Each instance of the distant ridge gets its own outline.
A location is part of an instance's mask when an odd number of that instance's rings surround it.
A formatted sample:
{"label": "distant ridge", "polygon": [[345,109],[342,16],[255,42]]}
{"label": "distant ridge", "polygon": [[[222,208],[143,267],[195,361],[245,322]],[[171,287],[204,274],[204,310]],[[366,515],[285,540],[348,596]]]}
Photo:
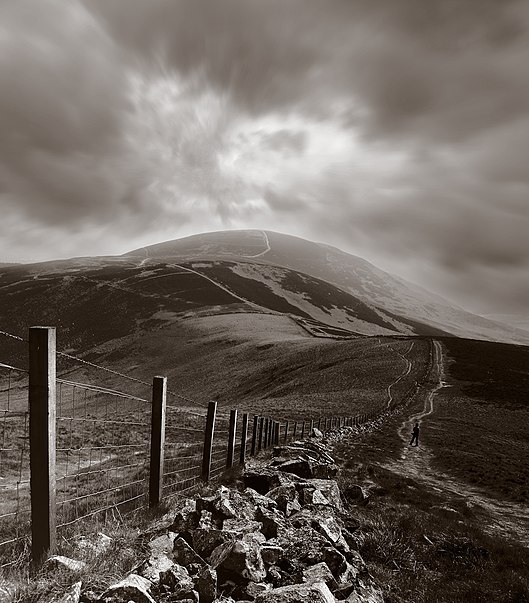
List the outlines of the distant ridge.
{"label": "distant ridge", "polygon": [[127,253],[123,257],[140,256],[144,258],[190,260],[206,259],[211,261],[234,260],[281,267],[300,272],[327,282],[373,306],[410,320],[418,321],[439,330],[463,337],[529,345],[529,332],[473,314],[411,282],[383,271],[364,259],[342,251],[330,245],[308,241],[302,238],[270,231],[254,230],[234,230],[199,234],[144,247]]}

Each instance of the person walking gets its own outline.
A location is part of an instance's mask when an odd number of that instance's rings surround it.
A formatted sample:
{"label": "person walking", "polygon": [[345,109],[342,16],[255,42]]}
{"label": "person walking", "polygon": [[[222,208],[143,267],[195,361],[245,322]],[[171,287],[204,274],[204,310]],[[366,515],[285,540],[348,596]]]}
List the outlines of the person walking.
{"label": "person walking", "polygon": [[414,446],[412,445],[418,446],[419,438],[419,434],[420,430],[418,421],[416,422],[414,427],[412,431],[412,437],[410,442],[410,446]]}

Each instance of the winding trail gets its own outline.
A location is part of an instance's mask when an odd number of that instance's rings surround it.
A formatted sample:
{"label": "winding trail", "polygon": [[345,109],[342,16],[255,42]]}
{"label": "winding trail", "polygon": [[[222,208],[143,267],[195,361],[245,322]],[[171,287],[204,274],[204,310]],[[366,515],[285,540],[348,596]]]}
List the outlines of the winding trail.
{"label": "winding trail", "polygon": [[257,254],[253,255],[244,255],[244,257],[249,258],[257,258],[262,256],[269,252],[271,249],[266,231],[263,230],[259,232],[261,232],[264,238],[264,241],[266,245],[266,249],[263,251]]}
{"label": "winding trail", "polygon": [[418,447],[409,447],[409,441],[412,425],[416,422],[423,422],[434,413],[438,395],[442,389],[449,386],[445,383],[444,354],[442,343],[432,339],[432,363],[428,382],[431,386],[426,392],[423,409],[405,419],[399,427],[398,433],[403,445],[400,458],[384,465],[389,470],[427,485],[437,492],[444,493],[449,499],[462,501],[483,519],[482,526],[484,532],[529,546],[529,508],[522,505],[489,497],[482,491],[445,473],[440,472],[432,467],[433,452],[426,447],[422,441]]}
{"label": "winding trail", "polygon": [[412,367],[412,363],[407,357],[413,348],[414,342],[412,341],[408,349],[402,355],[398,350],[394,350],[406,363],[406,368],[404,372],[393,382],[387,387],[388,400],[387,403],[387,408],[390,408],[391,404],[393,401],[393,396],[391,390],[398,383],[405,377],[411,373]]}

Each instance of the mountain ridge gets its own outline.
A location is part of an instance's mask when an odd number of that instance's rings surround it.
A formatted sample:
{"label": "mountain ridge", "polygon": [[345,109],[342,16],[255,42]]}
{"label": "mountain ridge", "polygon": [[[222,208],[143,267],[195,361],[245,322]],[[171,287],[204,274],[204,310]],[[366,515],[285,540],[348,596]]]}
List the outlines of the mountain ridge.
{"label": "mountain ridge", "polygon": [[194,235],[132,250],[120,257],[142,256],[145,260],[165,258],[207,259],[236,258],[240,261],[251,260],[261,264],[280,266],[301,272],[329,283],[378,308],[452,334],[456,336],[527,345],[529,341],[529,332],[473,314],[432,292],[403,278],[383,271],[367,260],[341,250],[331,245],[309,241],[300,237],[264,230],[241,230],[219,231]]}

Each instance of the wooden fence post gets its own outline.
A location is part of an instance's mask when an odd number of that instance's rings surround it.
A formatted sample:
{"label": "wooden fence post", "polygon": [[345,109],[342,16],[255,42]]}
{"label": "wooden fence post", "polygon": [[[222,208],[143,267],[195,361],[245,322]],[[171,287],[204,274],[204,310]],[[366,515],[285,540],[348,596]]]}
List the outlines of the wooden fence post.
{"label": "wooden fence post", "polygon": [[265,450],[268,446],[268,429],[269,421],[268,417],[266,417],[264,423],[263,443],[263,446]]}
{"label": "wooden fence post", "polygon": [[248,412],[243,414],[242,425],[241,439],[240,452],[240,464],[243,465],[245,464],[246,457],[247,437],[249,420],[249,416]]}
{"label": "wooden fence post", "polygon": [[253,420],[252,440],[251,441],[251,450],[250,454],[253,456],[255,455],[256,451],[257,440],[258,426],[259,417],[256,415],[254,415]]}
{"label": "wooden fence post", "polygon": [[285,444],[288,440],[289,422],[287,419],[285,426],[284,440]]}
{"label": "wooden fence post", "polygon": [[208,410],[206,420],[206,427],[204,443],[202,467],[201,477],[204,481],[208,482],[210,478],[211,466],[212,450],[217,406],[217,402],[213,401],[209,401]]}
{"label": "wooden fence post", "polygon": [[297,426],[297,421],[294,422],[293,434],[292,439],[294,440],[296,438]]}
{"label": "wooden fence post", "polygon": [[278,446],[279,445],[280,429],[280,422],[276,420],[275,424],[274,443],[274,445]]}
{"label": "wooden fence post", "polygon": [[310,423],[309,436],[309,437],[313,435],[312,434],[314,429],[314,420],[311,419]]}
{"label": "wooden fence post", "polygon": [[271,446],[273,445],[273,439],[274,425],[275,423],[271,418],[269,422],[268,435],[268,445]]}
{"label": "wooden fence post", "polygon": [[259,430],[258,447],[258,451],[261,451],[263,445],[264,427],[264,417],[260,417],[259,422]]}
{"label": "wooden fence post", "polygon": [[305,435],[305,421],[303,421],[302,424],[301,435],[301,439],[303,439]]}
{"label": "wooden fence post", "polygon": [[151,425],[150,473],[149,474],[149,507],[154,507],[158,506],[163,494],[164,447],[165,443],[166,411],[166,401],[167,381],[166,377],[158,376],[153,377],[152,396]]}
{"label": "wooden fence post", "polygon": [[30,460],[31,520],[32,546],[32,561],[38,566],[47,556],[55,552],[56,544],[56,337],[56,329],[52,327],[36,327],[29,328],[29,426]]}
{"label": "wooden fence post", "polygon": [[226,469],[231,469],[233,465],[234,457],[235,443],[236,435],[237,415],[238,413],[236,409],[230,410],[229,431],[227,448],[226,465]]}
{"label": "wooden fence post", "polygon": [[321,430],[321,415],[318,420],[318,428],[317,426],[318,430],[322,431]]}

